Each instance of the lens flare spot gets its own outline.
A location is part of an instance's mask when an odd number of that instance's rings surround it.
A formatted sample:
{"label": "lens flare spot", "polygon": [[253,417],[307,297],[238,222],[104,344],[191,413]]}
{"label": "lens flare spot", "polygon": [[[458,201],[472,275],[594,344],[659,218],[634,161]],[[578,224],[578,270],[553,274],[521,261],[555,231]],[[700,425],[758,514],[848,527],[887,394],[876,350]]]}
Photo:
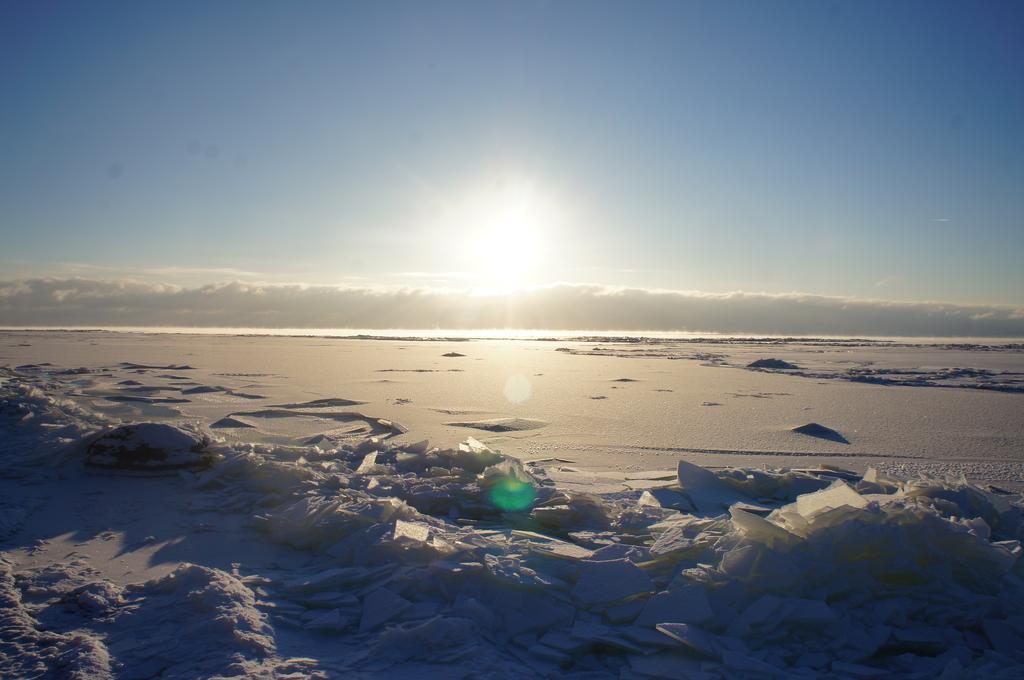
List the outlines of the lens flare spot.
{"label": "lens flare spot", "polygon": [[530,484],[511,477],[505,477],[495,483],[490,490],[489,496],[492,503],[501,510],[507,512],[514,512],[528,509],[536,498],[535,488]]}
{"label": "lens flare spot", "polygon": [[532,387],[530,382],[524,375],[513,375],[507,379],[503,392],[506,399],[511,403],[518,404],[525,402],[532,396]]}

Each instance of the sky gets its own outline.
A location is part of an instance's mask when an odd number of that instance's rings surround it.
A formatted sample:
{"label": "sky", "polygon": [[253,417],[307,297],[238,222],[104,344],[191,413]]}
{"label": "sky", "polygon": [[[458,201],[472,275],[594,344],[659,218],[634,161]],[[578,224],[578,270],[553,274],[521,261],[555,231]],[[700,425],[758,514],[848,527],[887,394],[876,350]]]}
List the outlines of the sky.
{"label": "sky", "polygon": [[[0,324],[81,322],[62,302],[113,290],[302,290],[307,286],[371,292],[408,291],[463,300],[519,290],[637,292],[653,299],[830,299],[842,304],[949,303],[966,316],[1019,316],[1024,303],[1024,5],[1016,2],[323,2],[4,2],[0,13]],[[622,322],[595,312],[588,328]],[[650,320],[677,319],[666,307]]]}

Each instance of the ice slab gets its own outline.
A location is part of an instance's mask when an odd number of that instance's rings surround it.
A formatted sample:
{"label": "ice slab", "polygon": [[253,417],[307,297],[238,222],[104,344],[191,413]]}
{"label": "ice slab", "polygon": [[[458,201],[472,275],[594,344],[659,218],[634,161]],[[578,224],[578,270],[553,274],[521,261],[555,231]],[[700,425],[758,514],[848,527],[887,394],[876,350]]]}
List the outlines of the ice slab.
{"label": "ice slab", "polygon": [[411,602],[381,587],[367,595],[363,602],[362,616],[359,623],[360,632],[370,631],[393,619],[412,606]]}
{"label": "ice slab", "polygon": [[579,562],[579,578],[572,592],[574,598],[587,605],[611,604],[630,597],[649,592],[653,589],[653,583],[645,571],[628,560],[597,561],[583,560]]}
{"label": "ice slab", "polygon": [[734,503],[744,501],[750,501],[751,499],[730,486],[709,470],[680,459],[677,469],[677,481],[681,490],[690,500],[696,510],[705,513],[719,513],[725,511]]}
{"label": "ice slab", "polygon": [[660,623],[675,623],[702,624],[710,622],[714,616],[704,587],[697,585],[690,585],[672,590],[660,592],[648,599],[642,611],[634,623],[639,626],[654,626]]}
{"label": "ice slab", "polygon": [[826,510],[840,508],[846,506],[854,508],[865,508],[869,503],[845,482],[837,481],[827,489],[817,492],[800,496],[795,503],[795,511],[805,519],[811,519],[816,514]]}

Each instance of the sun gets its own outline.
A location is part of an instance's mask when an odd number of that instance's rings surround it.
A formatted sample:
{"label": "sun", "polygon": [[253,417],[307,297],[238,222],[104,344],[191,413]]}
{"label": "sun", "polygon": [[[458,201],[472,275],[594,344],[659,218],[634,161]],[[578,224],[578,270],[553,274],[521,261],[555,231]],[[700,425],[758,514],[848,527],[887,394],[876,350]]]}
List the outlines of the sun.
{"label": "sun", "polygon": [[538,214],[536,209],[528,200],[518,199],[498,202],[491,210],[492,214],[482,220],[477,230],[470,237],[475,258],[480,265],[480,273],[488,273],[499,279],[512,283],[519,282],[531,272],[541,260],[543,254],[542,231],[542,216]]}
{"label": "sun", "polygon": [[489,187],[472,198],[464,225],[467,262],[470,271],[482,286],[507,288],[526,285],[546,257],[549,236],[555,227],[556,215],[552,201],[532,183],[525,181],[515,181]]}

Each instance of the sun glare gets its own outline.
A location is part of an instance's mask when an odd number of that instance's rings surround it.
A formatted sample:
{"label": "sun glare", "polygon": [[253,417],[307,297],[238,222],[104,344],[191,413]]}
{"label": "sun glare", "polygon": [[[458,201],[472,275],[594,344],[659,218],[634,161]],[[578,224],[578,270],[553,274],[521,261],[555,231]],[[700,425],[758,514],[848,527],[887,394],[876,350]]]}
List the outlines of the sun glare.
{"label": "sun glare", "polygon": [[460,226],[466,248],[464,254],[468,268],[479,285],[487,287],[511,288],[527,285],[545,258],[549,238],[556,225],[556,213],[550,199],[537,190],[531,182],[519,181],[490,187],[467,200]]}

